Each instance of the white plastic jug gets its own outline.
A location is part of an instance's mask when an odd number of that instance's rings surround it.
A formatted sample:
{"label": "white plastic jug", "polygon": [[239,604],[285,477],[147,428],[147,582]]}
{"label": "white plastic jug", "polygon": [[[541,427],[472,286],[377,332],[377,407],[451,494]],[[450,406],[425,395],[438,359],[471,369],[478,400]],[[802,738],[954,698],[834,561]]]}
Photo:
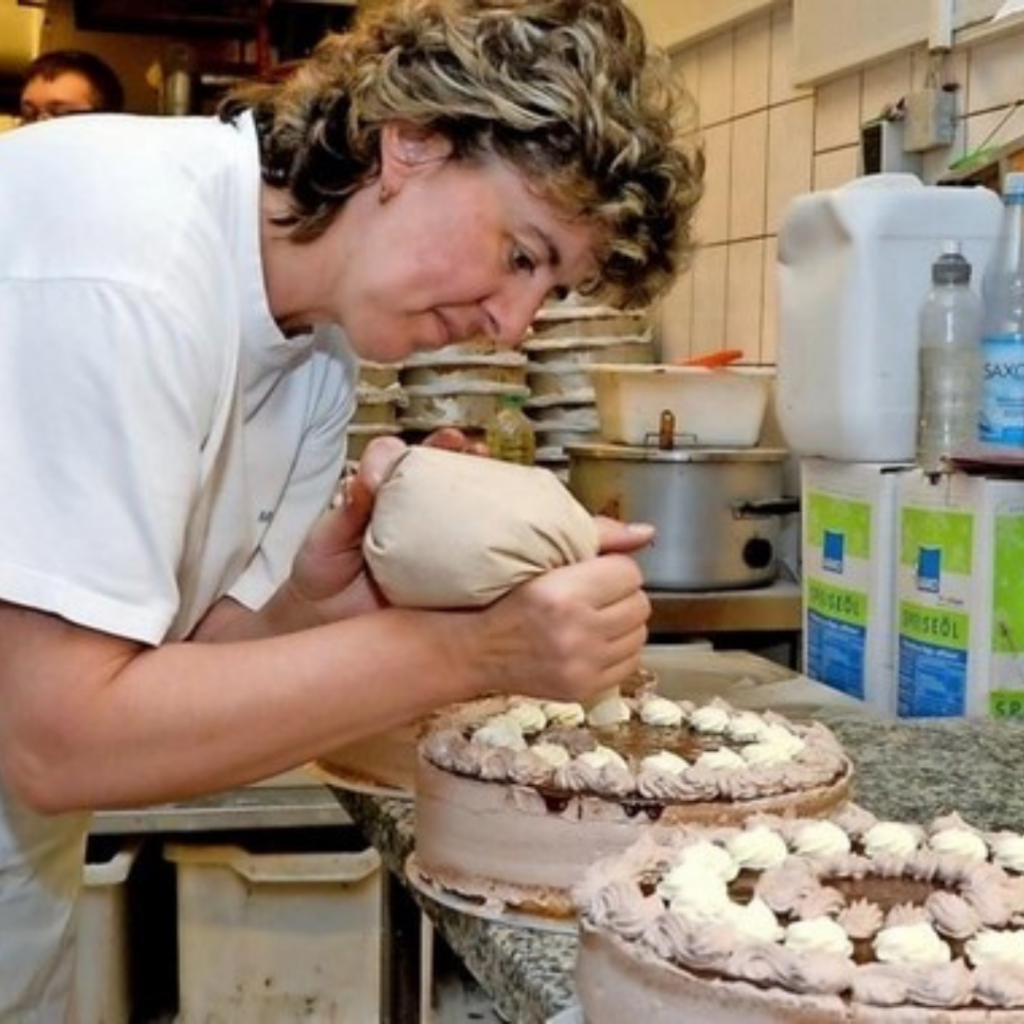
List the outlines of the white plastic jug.
{"label": "white plastic jug", "polygon": [[838,189],[798,196],[788,206],[778,238],[779,324],[777,415],[786,444],[795,454],[858,462],[909,462],[914,460],[918,401],[917,311],[929,287],[931,265],[946,240],[959,240],[979,286],[999,229],[1002,205],[998,195],[990,189],[926,186],[912,174],[881,174],[858,179]]}

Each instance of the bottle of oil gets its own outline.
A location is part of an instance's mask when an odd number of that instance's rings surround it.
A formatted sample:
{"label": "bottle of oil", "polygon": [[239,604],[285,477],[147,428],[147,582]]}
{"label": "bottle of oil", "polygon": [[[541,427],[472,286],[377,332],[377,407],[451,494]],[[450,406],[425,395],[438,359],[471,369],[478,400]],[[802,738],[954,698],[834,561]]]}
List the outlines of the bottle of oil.
{"label": "bottle of oil", "polygon": [[523,410],[524,397],[520,395],[502,395],[499,400],[498,408],[487,426],[486,441],[491,457],[505,461],[527,465],[534,465],[536,448],[534,426]]}

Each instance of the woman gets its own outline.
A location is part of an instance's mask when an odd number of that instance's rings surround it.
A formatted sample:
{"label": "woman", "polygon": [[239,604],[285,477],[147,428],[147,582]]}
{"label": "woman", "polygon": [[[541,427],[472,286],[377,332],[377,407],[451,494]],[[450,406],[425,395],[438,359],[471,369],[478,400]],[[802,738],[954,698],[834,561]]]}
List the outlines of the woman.
{"label": "woman", "polygon": [[647,302],[669,281],[689,242],[689,215],[700,190],[701,157],[679,142],[661,65],[645,55],[641,27],[619,0],[399,0],[348,36],[330,37],[290,82],[245,90],[227,101],[221,119],[67,118],[0,139],[0,494],[0,1005],[0,1019],[58,1020],[67,999],[73,917],[89,811],[191,797],[263,778],[443,704],[499,689],[576,700],[626,679],[637,667],[650,610],[631,551],[650,540],[650,528],[602,522],[603,556],[549,573],[482,611],[437,613],[386,608],[361,564],[360,544],[377,484],[400,445],[388,439],[370,447],[342,502],[325,514],[340,471],[359,358],[392,361],[482,334],[514,346],[547,295],[600,288],[615,302]]}

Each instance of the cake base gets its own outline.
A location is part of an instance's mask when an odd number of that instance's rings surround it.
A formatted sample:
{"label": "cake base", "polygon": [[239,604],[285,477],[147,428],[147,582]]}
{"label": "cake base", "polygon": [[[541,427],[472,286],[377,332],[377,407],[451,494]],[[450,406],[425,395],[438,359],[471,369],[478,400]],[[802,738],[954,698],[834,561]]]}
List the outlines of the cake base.
{"label": "cake base", "polygon": [[356,792],[401,799],[412,799],[415,786],[416,749],[424,724],[419,721],[348,744],[314,762],[314,767],[322,779],[330,785]]}
{"label": "cake base", "polygon": [[526,910],[512,910],[504,903],[464,897],[437,883],[419,869],[415,852],[406,859],[404,867],[405,877],[411,887],[435,903],[460,913],[510,927],[542,931],[558,934],[575,935],[577,930],[575,919],[553,917],[549,915],[531,913]]}

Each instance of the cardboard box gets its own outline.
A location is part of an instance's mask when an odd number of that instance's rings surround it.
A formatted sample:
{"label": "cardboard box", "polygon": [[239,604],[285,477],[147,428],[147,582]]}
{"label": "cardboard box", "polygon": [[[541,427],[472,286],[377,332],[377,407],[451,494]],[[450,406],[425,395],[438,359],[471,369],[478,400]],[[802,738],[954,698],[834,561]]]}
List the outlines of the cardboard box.
{"label": "cardboard box", "polygon": [[899,554],[897,574],[897,646],[898,714],[909,717],[1024,717],[1024,481],[955,473],[932,480],[917,470],[900,479],[898,491]]}
{"label": "cardboard box", "polygon": [[801,462],[801,575],[803,595],[803,671],[808,677],[865,702],[872,709],[886,716],[895,715],[895,667],[893,625],[893,602],[895,570],[896,481],[909,467],[903,463],[851,463],[809,458]]}

